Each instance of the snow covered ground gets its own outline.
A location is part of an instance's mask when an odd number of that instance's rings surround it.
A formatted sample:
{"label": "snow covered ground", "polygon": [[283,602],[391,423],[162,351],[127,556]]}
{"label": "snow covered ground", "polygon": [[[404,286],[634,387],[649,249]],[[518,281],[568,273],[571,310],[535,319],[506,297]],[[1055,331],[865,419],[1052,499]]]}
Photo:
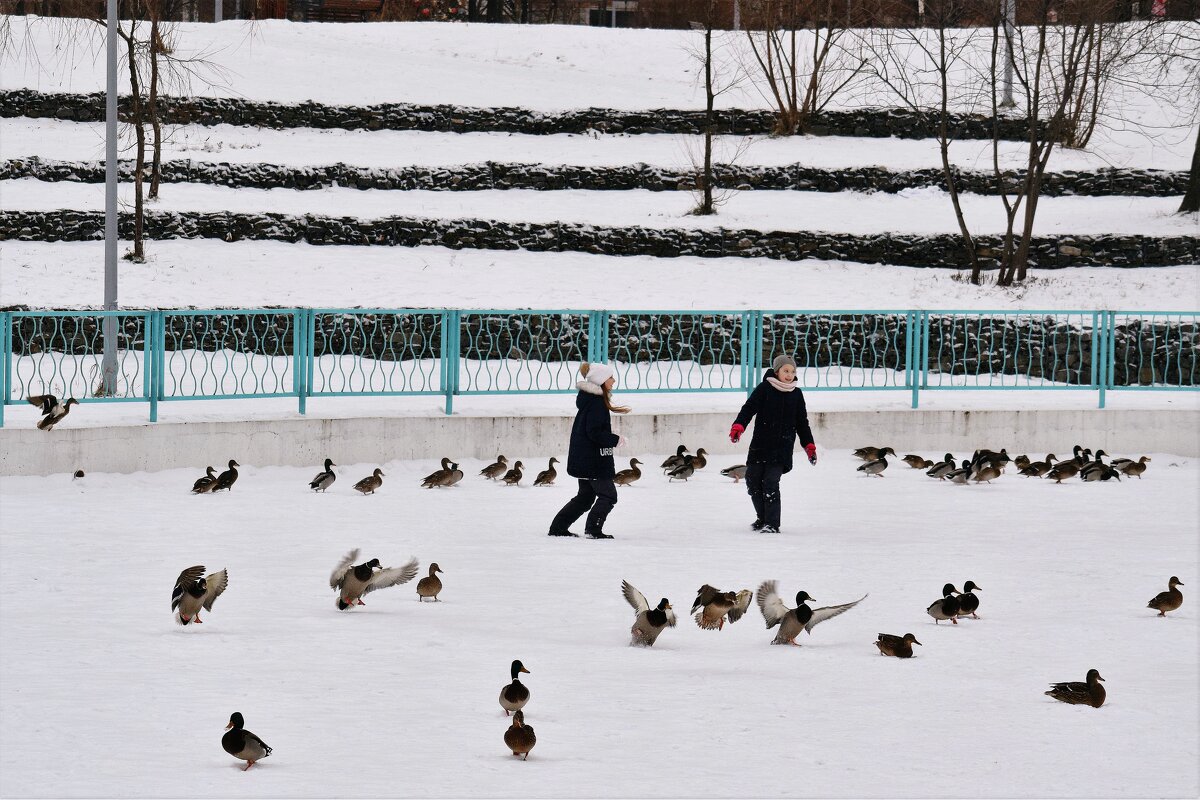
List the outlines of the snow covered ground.
{"label": "snow covered ground", "polygon": [[[367,190],[339,187],[317,190],[233,188],[187,183],[173,185],[152,208],[156,210],[184,212],[223,211],[249,213],[318,214],[366,219],[393,216],[507,221],[577,223],[604,226],[638,225],[653,228],[749,228],[757,230],[823,231],[856,234],[896,233],[954,233],[958,230],[948,193],[931,187],[905,190],[897,194],[850,192],[745,191],[728,193],[717,216],[695,216],[690,213],[698,201],[688,192],[562,190],[551,192],[532,190],[495,190],[466,192]],[[1177,215],[1179,197],[1045,197],[1040,200],[1033,234],[1101,234],[1200,235],[1200,215]],[[19,179],[0,182],[0,193],[8,210],[47,210],[104,211],[104,185]],[[961,198],[968,225],[975,234],[1004,233],[1005,209],[999,197],[966,195]],[[121,203],[132,206],[133,185],[121,184]]]}
{"label": "snow covered ground", "polygon": [[[500,133],[454,133],[320,129],[271,129],[225,125],[165,126],[163,160],[300,165],[343,163],[362,167],[448,166],[489,161],[597,166],[643,163],[674,169],[692,169],[703,146],[699,136],[604,134],[527,135]],[[934,140],[827,136],[753,137],[719,136],[714,142],[717,161],[733,159],[739,165],[801,165],[830,169],[861,166],[882,166],[894,170],[941,168],[940,156]],[[0,119],[0,160],[37,155],[45,159],[93,161],[104,159],[104,124],[44,119]],[[1190,165],[1193,130],[1165,130],[1143,139],[1113,143],[1095,150],[1056,149],[1051,158],[1051,170],[1076,170],[1122,167],[1186,170]],[[992,169],[991,142],[961,139],[951,144],[952,161],[965,169],[988,172]],[[1028,161],[1027,144],[1005,141],[1000,143],[1001,162],[1007,167],[1020,168]],[[132,158],[132,142],[127,133],[122,156]]]}
{"label": "snow covered ground", "polygon": [[[768,537],[749,533],[750,507],[742,489],[717,473],[734,459],[719,459],[689,484],[669,484],[654,468],[622,497],[608,524],[613,542],[548,539],[543,532],[570,486],[505,488],[479,480],[472,462],[460,487],[429,492],[417,486],[434,461],[384,463],[385,483],[376,497],[358,497],[349,487],[377,464],[339,465],[339,480],[325,497],[306,490],[312,469],[244,467],[232,494],[192,497],[186,491],[202,470],[4,479],[0,624],[0,794],[7,796],[180,796],[203,792],[220,797],[417,796],[973,796],[1193,797],[1200,791],[1197,605],[1199,463],[1157,452],[1143,481],[1056,484],[1008,475],[991,485],[948,486],[896,463],[883,479],[863,477],[847,451],[825,451],[817,468],[802,464],[784,480],[784,534]],[[699,585],[752,590],[771,577],[788,597],[803,588],[826,606],[870,595],[856,609],[818,626],[800,648],[771,646],[758,609],[720,633],[699,630],[685,615]],[[445,569],[443,603],[418,605],[412,584],[371,594],[363,608],[337,613],[326,577],[343,554],[354,547],[390,566],[415,556]],[[177,627],[171,622],[167,592],[180,571],[193,563],[230,571],[230,586],[201,626]],[[532,697],[526,711],[539,740],[527,763],[512,759],[501,740],[508,723],[496,700],[512,659],[524,661]],[[625,578],[652,600],[668,596],[681,620],[651,651],[626,647],[633,613],[619,594]],[[936,627],[924,611],[944,582],[982,585],[980,619]],[[220,735],[233,710],[276,751],[247,773],[220,749]],[[1102,709],[1058,704],[1042,694],[1050,681],[1079,680],[1094,666],[1105,677],[1109,700]],[[871,643],[879,632],[914,633],[923,644],[912,661],[881,658]],[[1175,574],[1184,581],[1185,604],[1165,620],[1144,606]],[[547,454],[506,453],[540,470]],[[638,456],[653,466],[664,454]]]}

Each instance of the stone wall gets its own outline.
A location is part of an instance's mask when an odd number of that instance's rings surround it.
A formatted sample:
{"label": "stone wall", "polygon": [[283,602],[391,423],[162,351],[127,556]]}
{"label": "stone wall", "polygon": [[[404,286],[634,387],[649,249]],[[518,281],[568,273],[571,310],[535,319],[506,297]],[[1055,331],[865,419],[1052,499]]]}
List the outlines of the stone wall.
{"label": "stone wall", "polygon": [[[985,386],[990,375],[1022,376],[1035,383],[1091,385],[1093,335],[1089,318],[1029,315],[929,315],[928,366],[936,386],[944,376],[978,376]],[[761,365],[780,352],[794,353],[800,368],[839,368],[904,371],[909,316],[890,314],[763,315]],[[633,364],[681,360],[704,366],[740,364],[743,322],[741,314],[666,314],[610,312],[606,342],[610,361]],[[482,362],[516,359],[551,364],[585,360],[590,349],[583,315],[461,312],[459,327],[459,358]],[[386,362],[439,358],[442,352],[441,317],[438,313],[322,312],[313,314],[313,356],[353,355]],[[1114,385],[1200,385],[1200,321],[1123,319],[1113,330]],[[298,328],[294,314],[286,312],[195,314],[180,310],[164,316],[166,350],[234,351],[273,356],[292,356]],[[99,353],[103,346],[99,317],[21,317],[14,323],[12,339],[14,356],[63,351],[77,356]],[[146,331],[142,317],[125,317],[118,326],[119,348],[144,350]]]}
{"label": "stone wall", "polygon": [[[505,222],[473,219],[459,220],[392,217],[366,220],[315,215],[251,214],[225,212],[147,213],[145,235],[150,239],[178,239],[267,240],[334,245],[442,246],[457,249],[525,250],[544,252],[569,251],[621,256],[759,257],[786,260],[820,259],[919,267],[962,268],[965,264],[957,234],[924,235],[908,234],[855,235],[806,231],[761,231],[746,229],[687,229],[595,226],[586,224]],[[1200,263],[1200,236],[1150,237],[1134,235],[1063,236],[1034,238],[1031,251],[1030,267],[1044,269],[1086,266],[1152,267]],[[0,240],[45,241],[89,241],[103,238],[104,213],[56,210],[52,211],[0,211]],[[994,256],[1001,243],[998,236],[976,236],[978,251],[987,266],[995,266]],[[132,235],[132,214],[120,215],[121,237]]]}
{"label": "stone wall", "polygon": [[[318,190],[336,185],[361,189],[470,191],[503,189],[568,190],[694,190],[698,176],[695,170],[681,170],[643,164],[598,167],[489,162],[440,167],[371,168],[346,165],[302,166],[181,160],[163,162],[160,173],[166,183],[198,183],[240,188]],[[908,188],[944,186],[939,168],[895,172],[879,167],[825,169],[801,165],[755,166],[722,164],[714,166],[716,184],[723,188],[744,190],[873,191],[896,193]],[[1106,169],[1046,173],[1042,196],[1176,196],[1186,193],[1188,172],[1139,169]],[[70,162],[29,157],[0,161],[0,179],[31,178],[46,181],[101,183],[105,180],[104,161]],[[960,191],[982,194],[997,194],[996,180],[988,173],[959,172]],[[121,179],[131,180],[134,172],[132,161],[121,161]],[[1006,186],[1013,191],[1023,172],[1007,173]]]}
{"label": "stone wall", "polygon": [[[594,108],[557,112],[542,112],[518,108],[477,108],[460,106],[389,103],[366,106],[333,106],[315,103],[291,105],[231,98],[173,97],[159,97],[163,121],[169,124],[242,125],[280,129],[305,127],[331,129],[402,130],[452,132],[505,132],[531,134],[585,133],[591,131],[634,134],[695,134],[703,131],[703,110],[655,109],[634,111]],[[857,110],[824,112],[813,117],[810,134],[870,137],[929,138],[937,135],[937,115],[896,108],[872,108]],[[0,93],[0,117],[54,118],[82,122],[100,122],[106,117],[103,93],[82,94],[46,93],[23,89]],[[770,133],[775,123],[774,114],[767,110],[720,110],[716,112],[719,133],[745,135]],[[979,115],[953,115],[950,126],[957,139],[991,139],[993,126],[990,118]],[[999,122],[999,138],[1024,141],[1027,127],[1022,119],[1002,117]],[[128,97],[121,97],[119,109],[126,109]]]}

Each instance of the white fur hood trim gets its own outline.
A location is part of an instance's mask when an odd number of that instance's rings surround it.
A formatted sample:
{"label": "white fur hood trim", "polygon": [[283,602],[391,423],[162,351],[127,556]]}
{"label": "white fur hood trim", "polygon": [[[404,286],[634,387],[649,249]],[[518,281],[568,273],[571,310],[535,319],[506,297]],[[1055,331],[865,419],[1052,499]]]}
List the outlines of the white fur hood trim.
{"label": "white fur hood trim", "polygon": [[580,391],[599,396],[603,395],[603,388],[587,380],[582,380],[577,383],[577,387]]}

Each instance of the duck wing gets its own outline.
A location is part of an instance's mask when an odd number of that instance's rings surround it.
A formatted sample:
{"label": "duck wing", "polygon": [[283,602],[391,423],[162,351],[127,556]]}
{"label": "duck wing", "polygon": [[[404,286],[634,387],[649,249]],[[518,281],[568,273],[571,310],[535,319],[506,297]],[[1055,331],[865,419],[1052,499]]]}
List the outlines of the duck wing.
{"label": "duck wing", "polygon": [[188,568],[181,572],[173,588],[171,603],[172,612],[177,609],[180,603],[186,586],[194,583],[204,576],[205,567],[202,565],[196,565]]}
{"label": "duck wing", "polygon": [[419,561],[414,557],[403,566],[386,568],[375,573],[362,591],[364,595],[375,590],[403,584],[412,580],[417,574],[419,570]]}
{"label": "duck wing", "polygon": [[359,558],[360,549],[355,548],[346,555],[338,564],[333,571],[330,578],[330,585],[332,589],[341,589],[345,580],[347,574],[355,561]]}
{"label": "duck wing", "polygon": [[747,611],[754,596],[754,591],[745,589],[738,592],[736,596],[736,605],[727,614],[730,623],[738,621]]}
{"label": "duck wing", "polygon": [[228,583],[227,569],[224,569],[207,577],[207,590],[202,600],[203,606],[206,610],[211,611],[215,599],[223,593],[227,587]]}
{"label": "duck wing", "polygon": [[694,614],[704,606],[712,602],[720,593],[716,588],[704,583],[700,588],[690,613]]}
{"label": "duck wing", "polygon": [[806,631],[811,634],[812,629],[818,624],[824,621],[841,614],[849,610],[855,606],[868,596],[865,593],[863,597],[849,603],[838,605],[818,608],[813,610],[812,618],[804,625]]}
{"label": "duck wing", "polygon": [[[628,602],[638,614],[648,610],[649,606],[643,594],[638,590],[623,579],[622,584],[622,591],[623,595]],[[669,617],[673,616],[668,612]],[[673,625],[675,623],[669,622]]]}
{"label": "duck wing", "polygon": [[757,602],[768,629],[776,627],[792,609],[787,606],[777,592],[777,581],[771,580],[762,583],[759,587],[757,593]]}

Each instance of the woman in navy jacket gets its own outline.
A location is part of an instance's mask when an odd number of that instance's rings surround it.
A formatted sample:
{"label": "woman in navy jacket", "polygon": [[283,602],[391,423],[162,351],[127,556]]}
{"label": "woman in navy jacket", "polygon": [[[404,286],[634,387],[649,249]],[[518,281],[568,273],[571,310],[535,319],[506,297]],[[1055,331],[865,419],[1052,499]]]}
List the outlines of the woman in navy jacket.
{"label": "woman in navy jacket", "polygon": [[790,356],[780,355],[775,358],[770,369],[745,403],[731,428],[730,441],[737,443],[752,418],[757,417],[747,457],[746,486],[757,514],[751,529],[767,533],[778,533],[780,528],[781,502],[779,483],[781,476],[792,469],[794,441],[798,437],[812,465],[816,464],[816,448],[807,418],[805,402],[797,382],[795,361]]}
{"label": "woman in navy jacket", "polygon": [[578,536],[568,528],[586,512],[585,536],[595,539],[610,539],[614,537],[603,532],[605,520],[618,499],[614,482],[615,468],[613,449],[624,444],[623,438],[612,432],[610,412],[628,413],[629,408],[613,405],[611,394],[615,381],[613,368],[604,364],[591,365],[585,362],[579,367],[584,379],[578,383],[579,392],[576,398],[577,413],[573,424],[567,466],[568,474],[578,479],[579,491],[558,513],[550,525],[549,536]]}

